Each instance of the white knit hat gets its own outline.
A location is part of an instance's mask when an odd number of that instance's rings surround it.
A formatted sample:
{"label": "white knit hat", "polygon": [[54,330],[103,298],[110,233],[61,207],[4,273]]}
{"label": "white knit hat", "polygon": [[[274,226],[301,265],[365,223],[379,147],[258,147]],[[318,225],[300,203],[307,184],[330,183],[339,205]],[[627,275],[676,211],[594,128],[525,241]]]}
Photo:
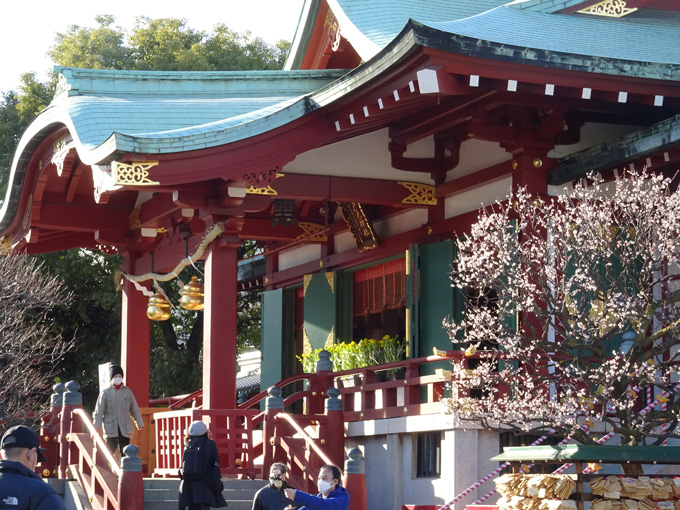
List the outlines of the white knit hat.
{"label": "white knit hat", "polygon": [[192,422],[189,427],[188,431],[190,436],[202,436],[207,432],[207,428],[206,424],[202,421],[197,421]]}

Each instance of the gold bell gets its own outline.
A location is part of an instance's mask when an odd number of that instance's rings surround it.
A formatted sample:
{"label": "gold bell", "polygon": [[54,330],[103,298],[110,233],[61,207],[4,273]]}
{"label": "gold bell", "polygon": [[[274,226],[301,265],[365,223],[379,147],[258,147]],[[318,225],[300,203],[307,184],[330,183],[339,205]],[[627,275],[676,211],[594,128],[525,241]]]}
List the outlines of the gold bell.
{"label": "gold bell", "polygon": [[169,319],[171,315],[170,304],[159,292],[149,298],[147,309],[147,316],[150,320],[159,321],[163,321]]}
{"label": "gold bell", "polygon": [[204,308],[204,286],[199,283],[196,276],[192,276],[192,281],[183,286],[180,294],[181,294],[180,304],[183,309],[198,311]]}

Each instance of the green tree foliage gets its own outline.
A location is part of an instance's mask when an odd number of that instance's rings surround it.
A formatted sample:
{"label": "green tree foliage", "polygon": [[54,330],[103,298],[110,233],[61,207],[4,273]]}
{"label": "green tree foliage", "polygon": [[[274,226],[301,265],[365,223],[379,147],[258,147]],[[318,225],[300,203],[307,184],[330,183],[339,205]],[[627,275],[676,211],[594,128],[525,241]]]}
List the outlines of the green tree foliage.
{"label": "green tree foliage", "polygon": [[[54,63],[62,66],[101,69],[190,71],[265,70],[281,69],[291,44],[283,40],[272,46],[248,33],[239,33],[229,30],[225,24],[217,24],[211,33],[195,30],[187,26],[184,19],[154,19],[139,17],[130,31],[115,25],[115,18],[107,14],[95,17],[96,27],[69,26],[66,31],[57,33],[53,45],[48,52]],[[109,361],[119,361],[121,298],[110,283],[120,264],[119,257],[107,257],[83,250],[46,254],[39,257],[63,277],[74,296],[73,302],[54,311],[52,315],[55,329],[77,337],[78,348],[67,356],[57,369],[66,378],[80,381],[86,407],[91,404],[97,393],[97,365]],[[190,392],[201,386],[202,313],[187,313],[177,306],[172,321],[152,324],[150,397],[156,397]],[[49,103],[55,91],[56,77],[41,83],[33,72],[23,76],[19,91],[4,93],[0,107],[0,184],[3,198],[15,150],[22,131]],[[239,295],[239,345],[259,346],[260,295],[256,291]],[[187,270],[180,276],[186,281],[191,280]],[[244,255],[254,248],[248,244],[243,250]],[[168,295],[178,293],[176,287]]]}
{"label": "green tree foliage", "polygon": [[131,68],[133,63],[131,48],[125,45],[125,32],[122,28],[114,26],[115,18],[109,15],[101,15],[94,18],[99,25],[97,28],[82,27],[71,24],[65,33],[57,32],[55,39],[55,43],[47,53],[54,62],[64,66],[97,69],[122,69]]}
{"label": "green tree foliage", "polygon": [[35,73],[22,74],[19,92],[9,91],[3,94],[0,103],[0,197],[4,197],[8,183],[8,179],[15,151],[20,138],[21,134],[35,117],[50,101],[54,93],[54,82],[41,83],[37,79]]}
{"label": "green tree foliage", "polygon": [[9,91],[2,96],[0,107],[0,191],[3,197],[6,190],[9,174],[15,149],[18,143],[23,127],[20,121],[18,109],[18,97],[13,91]]}
{"label": "green tree foliage", "polygon": [[65,338],[76,338],[76,348],[67,353],[60,363],[59,374],[64,380],[75,380],[80,383],[83,396],[83,404],[86,409],[93,410],[98,393],[98,364],[119,361],[120,353],[121,321],[121,295],[115,291],[113,275],[119,268],[122,261],[121,256],[106,256],[100,253],[82,249],[71,250],[38,255],[34,257],[52,272],[61,276],[65,289],[74,297],[70,302],[57,306],[49,313],[55,327]]}

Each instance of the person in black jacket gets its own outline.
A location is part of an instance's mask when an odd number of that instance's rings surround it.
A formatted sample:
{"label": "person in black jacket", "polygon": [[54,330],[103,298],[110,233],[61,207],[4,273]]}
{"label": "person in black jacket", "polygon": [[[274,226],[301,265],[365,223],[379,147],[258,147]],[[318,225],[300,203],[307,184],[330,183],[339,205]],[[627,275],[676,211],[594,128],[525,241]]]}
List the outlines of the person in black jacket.
{"label": "person in black jacket", "polygon": [[48,462],[41,452],[38,435],[28,427],[20,425],[12,427],[5,432],[0,443],[0,453],[2,457],[0,461],[0,508],[10,508],[20,510],[65,510],[65,505],[52,487],[43,481],[34,471],[38,462]]}
{"label": "person in black jacket", "polygon": [[219,464],[219,458],[216,443],[208,437],[207,427],[203,421],[194,421],[189,426],[183,458],[187,456],[187,450],[197,448],[201,450],[205,456],[205,473],[200,479],[194,480],[185,479],[184,474],[180,471],[181,482],[179,489],[179,510],[206,510],[210,508],[226,507],[227,504],[222,494],[223,486]]}
{"label": "person in black jacket", "polygon": [[284,510],[287,506],[292,504],[293,502],[285,497],[284,489],[291,487],[287,484],[287,469],[284,463],[273,463],[270,468],[270,472],[269,477],[270,483],[262,488],[257,492],[253,501],[252,510]]}

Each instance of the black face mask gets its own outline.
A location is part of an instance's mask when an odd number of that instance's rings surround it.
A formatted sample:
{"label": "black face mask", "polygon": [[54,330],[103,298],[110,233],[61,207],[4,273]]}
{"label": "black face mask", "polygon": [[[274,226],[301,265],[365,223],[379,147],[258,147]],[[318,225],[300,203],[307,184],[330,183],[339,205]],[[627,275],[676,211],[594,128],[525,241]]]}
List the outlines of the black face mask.
{"label": "black face mask", "polygon": [[280,491],[287,488],[287,483],[281,479],[281,471],[273,471],[270,475],[269,480],[271,486]]}

